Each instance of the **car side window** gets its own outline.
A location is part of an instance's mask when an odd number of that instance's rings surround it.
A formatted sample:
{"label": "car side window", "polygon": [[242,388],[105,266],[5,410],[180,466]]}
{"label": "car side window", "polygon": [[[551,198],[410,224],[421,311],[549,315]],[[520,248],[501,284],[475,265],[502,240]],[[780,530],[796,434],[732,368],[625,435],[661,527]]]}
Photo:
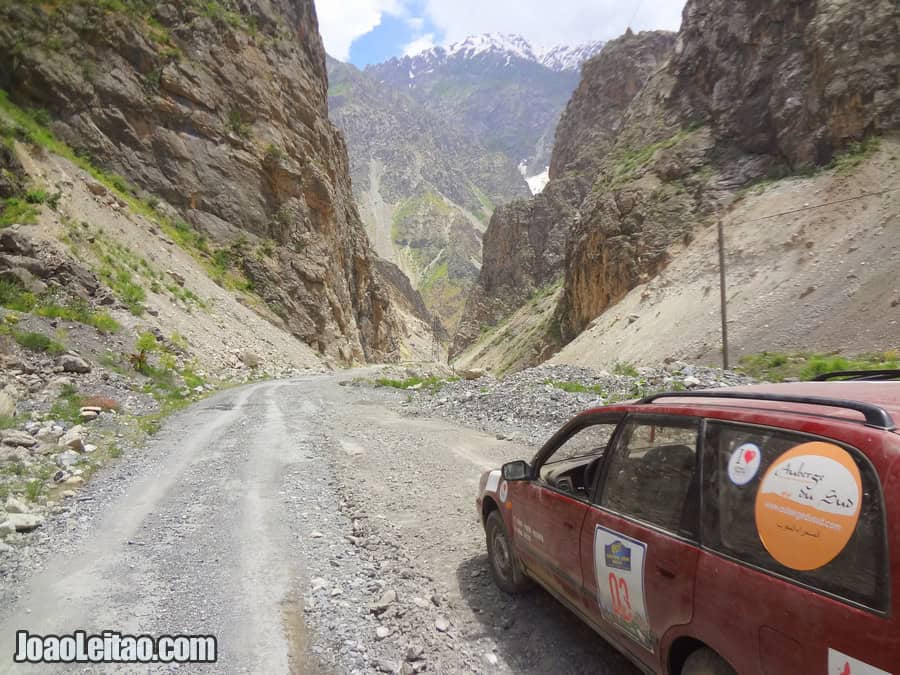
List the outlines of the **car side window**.
{"label": "car side window", "polygon": [[[888,602],[887,557],[882,495],[879,480],[869,462],[855,449],[801,434],[754,426],[708,421],[704,442],[704,485],[703,542],[710,548],[747,563],[875,609],[886,610]],[[858,488],[852,469],[854,464],[858,473]],[[833,459],[844,460],[849,470]],[[835,509],[836,502],[844,511]]]}
{"label": "car side window", "polygon": [[540,481],[556,489],[586,498],[603,457],[618,425],[618,420],[610,420],[586,425],[576,431],[557,448],[542,464],[538,473]]}
{"label": "car side window", "polygon": [[699,421],[692,418],[630,418],[608,462],[608,468],[600,499],[600,506],[684,536],[695,537],[698,529],[698,502],[699,480],[696,455]]}

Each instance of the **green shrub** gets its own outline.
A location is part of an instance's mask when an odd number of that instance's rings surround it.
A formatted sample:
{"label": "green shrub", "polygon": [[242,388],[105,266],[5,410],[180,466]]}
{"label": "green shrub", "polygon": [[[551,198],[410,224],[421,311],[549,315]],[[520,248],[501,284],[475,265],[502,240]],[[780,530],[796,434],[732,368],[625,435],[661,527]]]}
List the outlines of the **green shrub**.
{"label": "green shrub", "polygon": [[617,362],[613,368],[613,373],[619,375],[633,377],[637,377],[639,374],[636,368],[631,364],[623,362]]}
{"label": "green shrub", "polygon": [[34,205],[20,199],[13,197],[4,200],[0,199],[0,228],[8,227],[13,224],[33,224],[37,222],[38,212]]}
{"label": "green shrub", "polygon": [[38,352],[44,352],[56,355],[64,353],[67,349],[63,345],[40,333],[14,331],[13,336],[16,342],[23,347],[31,351]]}
{"label": "green shrub", "polygon": [[0,306],[16,311],[23,312],[30,312],[35,306],[37,301],[35,296],[27,291],[20,285],[14,282],[0,279]]}
{"label": "green shrub", "polygon": [[43,490],[43,482],[39,480],[30,480],[25,487],[25,494],[28,499],[33,502],[37,500]]}
{"label": "green shrub", "polygon": [[48,199],[48,194],[46,190],[42,189],[31,189],[26,192],[25,199],[28,203],[37,205],[38,204],[44,204]]}

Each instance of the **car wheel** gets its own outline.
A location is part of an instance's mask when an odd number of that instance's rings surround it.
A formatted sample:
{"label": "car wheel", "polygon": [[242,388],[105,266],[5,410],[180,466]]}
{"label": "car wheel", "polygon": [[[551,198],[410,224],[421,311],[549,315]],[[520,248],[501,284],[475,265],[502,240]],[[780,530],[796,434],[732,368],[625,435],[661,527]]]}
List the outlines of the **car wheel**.
{"label": "car wheel", "polygon": [[488,555],[492,576],[497,586],[502,590],[511,594],[524,592],[532,586],[532,582],[525,574],[510,542],[502,517],[498,511],[492,511],[488,516],[485,527]]}
{"label": "car wheel", "polygon": [[735,670],[723,659],[717,654],[711,650],[706,648],[700,648],[689,655],[684,664],[681,671],[681,675],[737,675]]}

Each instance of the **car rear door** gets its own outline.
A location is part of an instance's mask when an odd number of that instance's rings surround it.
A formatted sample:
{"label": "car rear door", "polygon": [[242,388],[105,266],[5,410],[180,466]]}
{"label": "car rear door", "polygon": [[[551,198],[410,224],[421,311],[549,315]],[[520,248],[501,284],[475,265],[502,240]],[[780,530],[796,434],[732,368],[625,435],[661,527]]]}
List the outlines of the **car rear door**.
{"label": "car rear door", "polygon": [[690,622],[693,610],[694,579],[698,555],[697,538],[699,515],[699,479],[698,444],[699,420],[686,417],[632,415],[626,420],[608,457],[582,528],[581,538],[582,600],[584,612],[624,649],[660,673],[660,639],[672,627]]}
{"label": "car rear door", "polygon": [[[727,659],[739,673],[773,675],[824,673],[831,675],[885,675],[900,672],[896,610],[892,617],[889,530],[885,523],[896,482],[886,481],[884,495],[873,463],[853,446],[827,438],[759,425],[707,420],[704,443],[702,540],[706,549],[698,564],[698,577],[705,581],[696,592],[695,635]],[[843,436],[873,450],[879,433],[858,425]]]}

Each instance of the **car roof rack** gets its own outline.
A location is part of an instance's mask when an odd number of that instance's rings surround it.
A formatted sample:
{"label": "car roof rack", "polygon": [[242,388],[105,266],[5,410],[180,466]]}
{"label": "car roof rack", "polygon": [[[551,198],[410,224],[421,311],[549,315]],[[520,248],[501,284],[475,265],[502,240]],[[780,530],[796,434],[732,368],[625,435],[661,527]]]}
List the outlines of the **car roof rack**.
{"label": "car roof rack", "polygon": [[705,390],[699,391],[665,392],[651,395],[639,400],[637,404],[648,404],[662,398],[710,398],[767,401],[785,403],[793,403],[822,406],[854,410],[864,414],[866,425],[875,428],[891,431],[895,430],[896,426],[890,414],[882,408],[874,404],[850,400],[811,396],[801,396],[765,393]]}
{"label": "car roof rack", "polygon": [[837,379],[842,379],[846,381],[884,381],[900,379],[900,369],[878,369],[874,370],[857,370],[837,371],[820,374],[811,381],[827,381]]}

